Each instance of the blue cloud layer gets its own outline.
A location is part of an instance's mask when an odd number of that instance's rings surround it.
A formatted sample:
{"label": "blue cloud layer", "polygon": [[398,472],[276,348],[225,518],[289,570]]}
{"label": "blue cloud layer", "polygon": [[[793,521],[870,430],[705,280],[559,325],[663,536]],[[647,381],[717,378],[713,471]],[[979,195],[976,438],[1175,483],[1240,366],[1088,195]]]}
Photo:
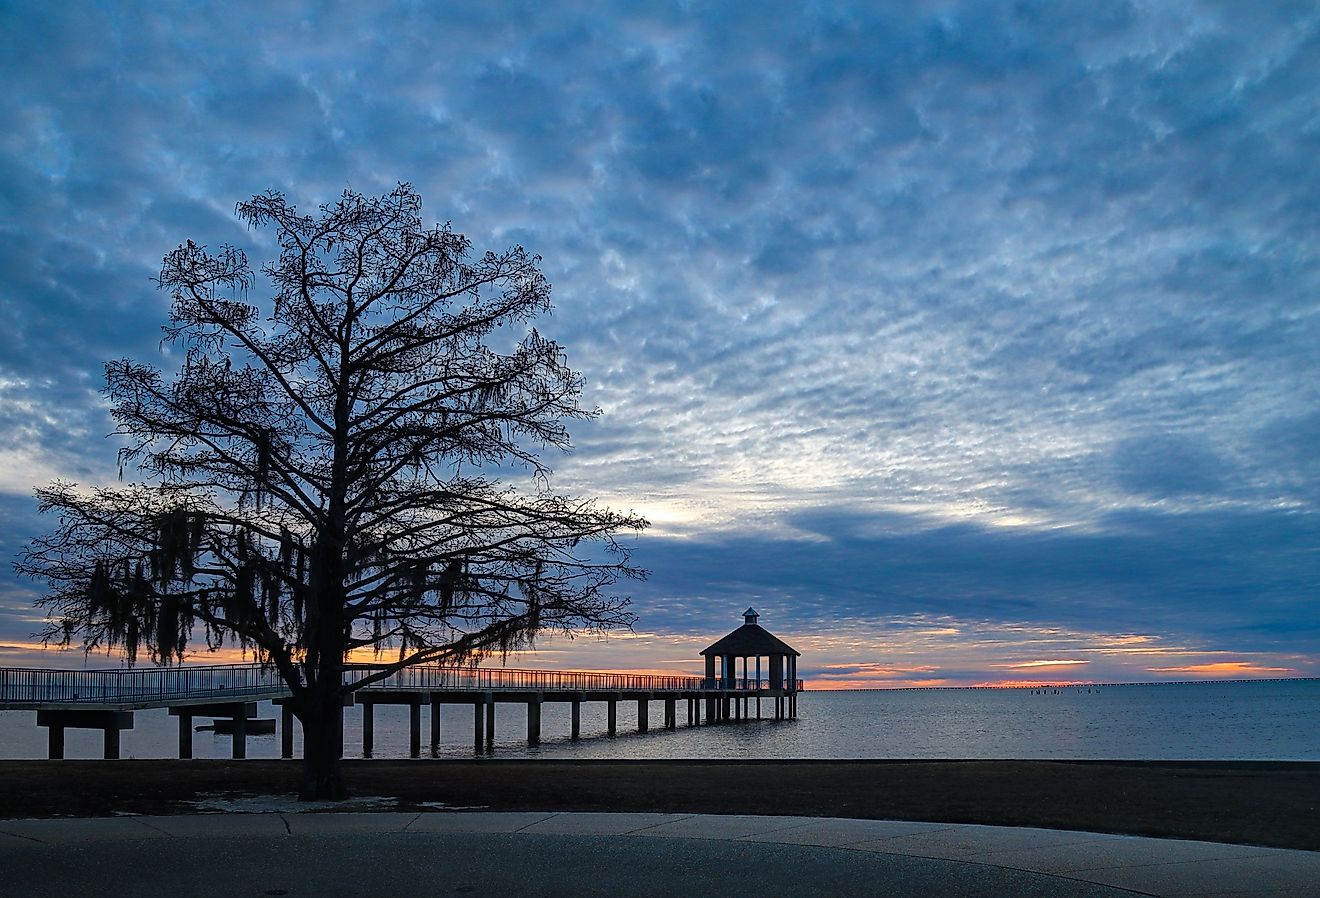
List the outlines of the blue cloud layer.
{"label": "blue cloud layer", "polygon": [[[0,114],[9,125],[0,141],[0,491],[15,497],[51,475],[96,479],[112,472],[111,425],[95,392],[107,357],[154,357],[167,303],[150,282],[163,253],[184,239],[270,249],[266,235],[244,233],[230,213],[233,202],[273,186],[306,203],[412,180],[428,202],[427,212],[493,249],[518,241],[543,256],[559,307],[545,328],[565,343],[607,417],[576,434],[577,452],[559,463],[559,484],[650,513],[659,525],[639,556],[655,573],[643,622],[674,633],[717,625],[706,599],[765,593],[803,628],[913,614],[1154,630],[1209,647],[1315,655],[1320,408],[1317,228],[1320,224],[1320,16],[1310,3],[967,3],[695,8],[682,4],[517,4],[438,10],[423,4],[195,6],[7,4],[0,12]],[[0,635],[25,638],[27,591],[11,583],[0,603]],[[9,498],[5,530],[31,526],[23,499]]]}

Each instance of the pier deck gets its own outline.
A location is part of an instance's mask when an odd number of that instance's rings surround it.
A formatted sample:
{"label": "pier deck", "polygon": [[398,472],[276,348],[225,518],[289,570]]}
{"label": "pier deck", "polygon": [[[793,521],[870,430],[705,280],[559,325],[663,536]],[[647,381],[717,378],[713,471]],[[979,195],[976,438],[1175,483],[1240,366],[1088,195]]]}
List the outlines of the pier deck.
{"label": "pier deck", "polygon": [[[571,738],[579,738],[581,703],[595,701],[606,702],[609,735],[617,733],[616,708],[619,701],[636,701],[638,731],[648,731],[651,701],[664,702],[663,727],[678,727],[678,702],[685,702],[688,727],[747,719],[762,716],[761,698],[774,698],[774,719],[794,719],[801,681],[703,677],[419,665],[361,687],[353,685],[383,670],[377,665],[350,665],[345,669],[346,703],[362,705],[363,755],[370,757],[374,739],[374,707],[378,704],[408,705],[410,713],[410,755],[421,756],[421,707],[430,707],[430,747],[434,753],[439,740],[439,708],[445,704],[470,704],[473,708],[473,746],[478,753],[493,747],[496,703],[517,703],[527,707],[527,742],[538,745],[541,737],[541,705],[547,702],[571,703]],[[246,757],[247,721],[256,716],[256,701],[271,700],[281,707],[281,754],[292,758],[294,715],[291,692],[276,671],[252,664],[141,669],[69,670],[0,667],[0,710],[36,710],[36,724],[49,729],[48,757],[63,758],[65,728],[102,729],[106,759],[119,757],[120,730],[133,728],[133,711],[165,707],[179,719],[179,757],[192,757],[192,723],[196,717],[233,720],[233,757]]]}

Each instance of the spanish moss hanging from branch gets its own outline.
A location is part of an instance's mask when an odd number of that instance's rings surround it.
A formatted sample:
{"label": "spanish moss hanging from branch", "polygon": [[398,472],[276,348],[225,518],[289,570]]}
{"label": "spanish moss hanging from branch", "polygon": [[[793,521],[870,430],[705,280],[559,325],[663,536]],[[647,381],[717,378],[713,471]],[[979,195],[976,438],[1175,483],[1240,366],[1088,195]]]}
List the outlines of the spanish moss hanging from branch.
{"label": "spanish moss hanging from branch", "polygon": [[[531,325],[550,311],[550,290],[536,257],[520,247],[481,254],[447,225],[425,225],[417,192],[403,183],[383,197],[348,192],[311,214],[301,213],[277,191],[255,196],[235,209],[245,225],[273,232],[280,252],[256,270],[239,248],[185,242],[165,256],[158,280],[172,303],[164,332],[177,368],[167,375],[152,364],[123,359],[106,364],[106,391],[122,442],[119,466],[137,482],[91,490],[58,481],[36,492],[56,527],[31,542],[16,567],[45,585],[46,641],[175,664],[205,651],[236,648],[281,673],[304,726],[307,797],[342,796],[334,733],[346,693],[415,663],[467,663],[527,646],[539,633],[592,633],[632,624],[627,597],[612,592],[619,580],[640,576],[624,540],[647,526],[640,517],[553,492],[545,456],[570,448],[569,425],[599,414],[581,401],[583,386],[561,346]],[[343,665],[359,651],[379,656],[382,666],[346,685]],[[525,468],[526,483],[503,483],[491,472]]]}

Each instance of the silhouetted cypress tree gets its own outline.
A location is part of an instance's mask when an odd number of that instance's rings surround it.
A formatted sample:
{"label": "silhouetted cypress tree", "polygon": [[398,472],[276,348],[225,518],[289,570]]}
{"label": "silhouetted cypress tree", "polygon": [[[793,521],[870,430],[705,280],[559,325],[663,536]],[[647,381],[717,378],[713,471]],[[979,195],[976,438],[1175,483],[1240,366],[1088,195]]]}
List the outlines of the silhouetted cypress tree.
{"label": "silhouetted cypress tree", "polygon": [[[541,451],[569,448],[568,422],[598,414],[580,405],[581,382],[558,345],[529,326],[551,306],[538,259],[520,248],[473,257],[469,241],[446,226],[423,227],[418,194],[404,184],[382,197],[347,192],[314,215],[302,215],[275,191],[237,205],[248,226],[274,228],[281,252],[256,274],[241,251],[227,245],[213,253],[189,240],[166,256],[158,282],[173,298],[166,338],[183,351],[181,367],[171,379],[152,366],[121,359],[106,365],[107,393],[125,443],[119,467],[136,466],[144,482],[85,491],[62,481],[37,491],[43,508],[60,516],[56,531],[31,542],[17,569],[49,584],[47,641],[121,650],[132,660],[144,646],[158,664],[182,660],[194,622],[202,622],[209,648],[236,643],[281,672],[304,728],[306,798],[343,797],[339,755],[345,659],[356,649],[397,647],[399,656],[356,685],[361,687],[414,663],[467,661],[522,645],[544,630],[597,630],[631,623],[625,600],[608,593],[619,577],[639,575],[615,535],[644,528],[645,520],[549,492]],[[510,462],[521,463],[533,474],[531,490],[516,491],[482,472]],[[583,540],[603,544],[612,561],[578,551]],[[270,288],[264,303],[250,299],[257,287]]]}

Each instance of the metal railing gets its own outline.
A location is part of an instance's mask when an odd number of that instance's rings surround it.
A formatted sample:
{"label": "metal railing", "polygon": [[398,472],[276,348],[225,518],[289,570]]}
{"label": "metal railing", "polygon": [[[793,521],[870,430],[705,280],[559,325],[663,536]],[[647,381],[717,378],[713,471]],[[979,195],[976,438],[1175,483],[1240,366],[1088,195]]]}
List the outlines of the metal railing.
{"label": "metal railing", "polygon": [[252,664],[113,670],[72,670],[17,668],[0,668],[0,706],[35,704],[164,704],[174,701],[223,697],[236,695],[277,697],[289,693],[277,671]]}
{"label": "metal railing", "polygon": [[[580,671],[555,671],[527,669],[452,667],[423,665],[404,669],[365,688],[436,690],[453,689],[457,690],[580,691],[664,691],[697,690],[702,688],[703,678],[691,676],[669,676]],[[353,682],[379,670],[378,666],[353,664],[346,671],[346,679]]]}
{"label": "metal railing", "polygon": [[[763,678],[702,678],[698,688],[706,690],[721,690],[762,691],[774,688],[770,679]],[[799,679],[795,681],[785,680],[781,688],[802,690],[804,681]]]}
{"label": "metal railing", "polygon": [[[276,670],[255,664],[97,670],[73,670],[26,668],[0,668],[0,708],[61,704],[149,706],[210,699],[279,697],[290,692]],[[363,689],[557,691],[760,691],[770,689],[770,680],[760,679],[648,675],[619,673],[421,665],[403,669]],[[383,669],[381,665],[351,664],[345,668],[345,681],[351,684]],[[802,689],[801,679],[786,686]]]}

